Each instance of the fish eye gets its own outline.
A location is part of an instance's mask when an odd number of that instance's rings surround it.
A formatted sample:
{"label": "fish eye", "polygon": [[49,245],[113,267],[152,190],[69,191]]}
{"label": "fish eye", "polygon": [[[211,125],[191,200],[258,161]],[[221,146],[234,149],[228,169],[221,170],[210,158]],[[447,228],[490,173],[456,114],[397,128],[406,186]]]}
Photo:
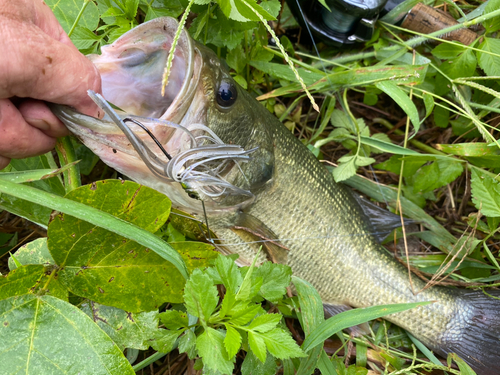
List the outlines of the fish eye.
{"label": "fish eye", "polygon": [[231,107],[235,102],[237,98],[237,90],[235,85],[232,81],[226,80],[222,80],[219,86],[216,98],[217,103],[220,107],[225,108]]}

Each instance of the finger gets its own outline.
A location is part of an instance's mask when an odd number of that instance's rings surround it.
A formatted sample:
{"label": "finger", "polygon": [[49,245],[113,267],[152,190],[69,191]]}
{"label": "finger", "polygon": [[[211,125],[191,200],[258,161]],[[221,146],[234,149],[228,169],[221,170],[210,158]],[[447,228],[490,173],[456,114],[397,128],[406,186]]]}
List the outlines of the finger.
{"label": "finger", "polygon": [[66,127],[50,110],[46,104],[40,101],[31,99],[27,99],[17,106],[18,110],[26,122],[30,125],[38,129],[48,136],[55,138],[65,136],[70,134],[69,130]]}
{"label": "finger", "polygon": [[22,158],[39,155],[50,151],[55,145],[56,139],[45,134],[40,130],[29,125],[24,119],[21,114],[13,104],[8,99],[0,99],[0,155],[5,158]]}
{"label": "finger", "polygon": [[8,98],[13,96],[33,98],[72,106],[81,112],[93,116],[98,116],[99,109],[87,95],[87,90],[101,91],[101,83],[99,74],[95,66],[72,46],[67,45],[55,40],[46,34],[38,27],[32,24],[0,16],[0,50],[5,51],[0,59],[2,63],[2,69],[0,69],[0,98]]}
{"label": "finger", "polygon": [[0,170],[3,169],[9,165],[11,159],[1,156],[0,157]]}

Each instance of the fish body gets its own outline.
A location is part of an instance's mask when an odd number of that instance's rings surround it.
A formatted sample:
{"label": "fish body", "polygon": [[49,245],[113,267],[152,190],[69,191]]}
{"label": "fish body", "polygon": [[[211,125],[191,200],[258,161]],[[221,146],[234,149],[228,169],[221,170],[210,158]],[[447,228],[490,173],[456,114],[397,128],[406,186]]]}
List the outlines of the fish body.
{"label": "fish body", "polygon": [[[174,122],[203,139],[203,132],[193,124],[204,124],[226,144],[239,145],[246,150],[254,150],[246,161],[228,164],[216,175],[247,194],[223,194],[213,199],[199,189],[195,200],[181,183],[171,181],[160,172],[153,173],[123,135],[109,119],[100,120],[79,114],[66,107],[54,107],[54,111],[82,141],[111,166],[140,183],[150,186],[168,195],[175,206],[204,220],[200,198],[204,203],[210,229],[217,234],[225,252],[238,253],[240,264],[249,264],[263,243],[265,248],[260,260],[268,259],[290,265],[294,274],[312,283],[321,295],[326,310],[332,313],[344,310],[345,306],[364,307],[384,304],[435,301],[431,304],[386,317],[392,322],[406,329],[431,349],[444,356],[454,351],[480,374],[500,374],[500,356],[496,350],[500,337],[500,301],[485,296],[482,292],[466,291],[435,286],[416,294],[425,284],[413,277],[413,289],[410,284],[407,270],[385,251],[374,236],[370,221],[349,189],[334,181],[332,176],[316,158],[271,114],[235,83],[212,51],[194,42],[185,31],[181,34],[165,99],[159,97],[161,76],[177,22],[170,18],[160,18],[141,25],[123,36],[110,46],[104,47],[102,56],[92,58],[103,77],[104,97],[127,112],[138,115],[173,156],[192,146],[180,132],[154,121],[150,116]],[[147,135],[136,128],[135,133],[155,154],[156,162],[169,163]],[[116,84],[124,78],[127,85]]]}

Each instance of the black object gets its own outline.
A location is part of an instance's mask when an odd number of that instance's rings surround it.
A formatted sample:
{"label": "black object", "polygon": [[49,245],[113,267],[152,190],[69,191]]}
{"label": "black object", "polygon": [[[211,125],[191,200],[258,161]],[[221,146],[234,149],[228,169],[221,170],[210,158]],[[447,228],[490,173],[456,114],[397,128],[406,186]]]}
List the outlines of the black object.
{"label": "black object", "polygon": [[330,45],[339,46],[367,41],[372,37],[375,23],[380,15],[386,13],[397,5],[403,1],[401,0],[324,0],[331,10],[331,12],[327,9],[316,0],[286,0],[294,16],[302,27],[308,27],[311,31],[314,37]]}

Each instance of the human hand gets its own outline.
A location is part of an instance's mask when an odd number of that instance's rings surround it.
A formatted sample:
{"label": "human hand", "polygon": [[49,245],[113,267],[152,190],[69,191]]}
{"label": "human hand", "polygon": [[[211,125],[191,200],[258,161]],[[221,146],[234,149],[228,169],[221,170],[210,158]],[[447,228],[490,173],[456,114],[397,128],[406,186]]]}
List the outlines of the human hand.
{"label": "human hand", "polygon": [[87,89],[101,92],[101,81],[99,73],[93,64],[78,51],[60,25],[49,7],[41,0],[0,0],[0,96],[0,169],[6,167],[12,158],[21,158],[43,154],[55,146],[56,138],[70,134],[63,123],[55,117],[43,101],[73,106],[80,112],[93,116],[99,117],[99,109],[87,95]]}

